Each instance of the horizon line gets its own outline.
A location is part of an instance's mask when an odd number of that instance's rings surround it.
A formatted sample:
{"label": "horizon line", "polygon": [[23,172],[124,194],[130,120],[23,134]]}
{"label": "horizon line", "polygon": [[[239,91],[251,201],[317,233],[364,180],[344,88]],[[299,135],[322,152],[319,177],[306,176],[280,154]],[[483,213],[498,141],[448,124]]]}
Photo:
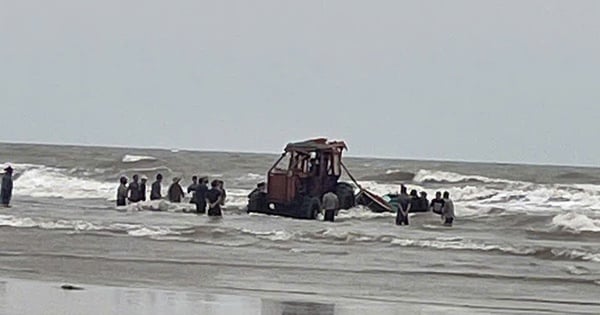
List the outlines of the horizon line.
{"label": "horizon line", "polygon": [[[171,151],[175,150],[179,151],[213,153],[231,153],[254,154],[268,154],[277,155],[283,153],[283,150],[279,152],[255,151],[219,149],[211,149],[171,148],[147,146],[143,147],[137,146],[131,146],[112,144],[95,144],[73,143],[67,143],[24,141],[10,141],[0,140],[0,144],[19,145],[35,145],[63,147],[73,147],[104,148],[144,150],[158,150]],[[560,167],[593,168],[599,168],[595,165],[585,164],[564,164],[551,162],[547,163],[533,162],[500,161],[482,160],[460,160],[427,158],[407,157],[376,156],[362,155],[354,155],[348,154],[346,158],[363,159],[396,160],[401,161],[412,161],[433,162],[456,163],[487,164],[509,165],[518,166],[537,166]]]}

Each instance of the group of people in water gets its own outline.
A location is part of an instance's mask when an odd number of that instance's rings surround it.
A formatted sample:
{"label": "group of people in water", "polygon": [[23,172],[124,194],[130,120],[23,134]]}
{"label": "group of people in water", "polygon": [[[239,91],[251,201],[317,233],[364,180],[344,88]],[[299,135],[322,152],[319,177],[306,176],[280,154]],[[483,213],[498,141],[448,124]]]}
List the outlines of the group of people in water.
{"label": "group of people in water", "polygon": [[[190,203],[196,204],[196,214],[208,214],[208,216],[222,216],[222,211],[221,206],[225,205],[226,193],[223,180],[214,179],[208,188],[209,179],[205,177],[192,176],[192,182],[187,189],[187,194],[191,194]],[[147,177],[143,176],[141,178],[136,174],[132,176],[132,180],[129,184],[127,177],[123,176],[120,179],[120,184],[117,190],[116,206],[127,206],[127,202],[134,203],[147,200],[146,196],[147,186]],[[186,194],[180,184],[181,178],[174,177],[168,189],[166,199],[173,203],[181,203]],[[159,172],[151,186],[150,193],[150,200],[159,200],[164,199],[162,195],[162,186],[163,176]]]}
{"label": "group of people in water", "polygon": [[397,210],[396,221],[396,225],[409,225],[409,221],[408,212],[424,212],[431,211],[441,216],[444,225],[451,227],[455,218],[454,208],[454,204],[450,197],[450,193],[446,190],[442,195],[442,192],[436,192],[435,198],[430,201],[427,198],[427,193],[423,191],[419,194],[416,190],[411,190],[410,194],[408,194],[407,186],[401,185],[399,194],[391,194],[387,196],[391,199],[389,203]]}

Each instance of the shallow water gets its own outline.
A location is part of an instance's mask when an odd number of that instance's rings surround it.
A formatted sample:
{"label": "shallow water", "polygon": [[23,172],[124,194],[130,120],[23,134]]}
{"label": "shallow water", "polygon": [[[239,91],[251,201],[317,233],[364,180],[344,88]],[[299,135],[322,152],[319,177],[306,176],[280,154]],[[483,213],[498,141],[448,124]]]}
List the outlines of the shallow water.
{"label": "shallow water", "polygon": [[[599,313],[600,305],[597,301],[600,291],[600,169],[584,168],[362,159],[346,159],[349,168],[365,187],[381,194],[396,191],[400,182],[433,195],[436,190],[449,190],[455,201],[458,220],[453,228],[442,227],[438,217],[428,213],[412,215],[410,227],[395,227],[392,214],[375,214],[360,208],[342,211],[334,224],[246,214],[239,209],[244,206],[248,193],[277,156],[249,154],[19,145],[0,144],[0,162],[9,162],[16,170],[14,207],[0,210],[0,274],[11,277],[137,287],[184,288],[189,292],[222,293],[281,300],[301,300],[307,302],[382,305],[392,304],[434,306],[438,310],[484,313],[552,312],[561,313]],[[227,208],[223,220],[213,220],[185,212],[191,205],[150,202],[118,209],[113,205],[118,176],[139,173],[151,178],[159,171],[167,178],[174,176],[208,175],[225,179],[228,190]]]}

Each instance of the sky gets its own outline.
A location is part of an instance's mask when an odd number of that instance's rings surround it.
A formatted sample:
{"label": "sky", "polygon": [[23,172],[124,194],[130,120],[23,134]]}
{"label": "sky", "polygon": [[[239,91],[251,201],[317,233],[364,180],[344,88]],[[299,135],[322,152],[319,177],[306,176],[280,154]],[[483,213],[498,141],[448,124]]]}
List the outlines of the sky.
{"label": "sky", "polygon": [[320,136],[346,140],[352,156],[579,165],[598,166],[600,121],[600,1],[471,0],[436,1],[364,0],[210,0],[87,0],[0,0],[0,141],[11,142],[54,143],[261,152],[278,152],[290,141]]}

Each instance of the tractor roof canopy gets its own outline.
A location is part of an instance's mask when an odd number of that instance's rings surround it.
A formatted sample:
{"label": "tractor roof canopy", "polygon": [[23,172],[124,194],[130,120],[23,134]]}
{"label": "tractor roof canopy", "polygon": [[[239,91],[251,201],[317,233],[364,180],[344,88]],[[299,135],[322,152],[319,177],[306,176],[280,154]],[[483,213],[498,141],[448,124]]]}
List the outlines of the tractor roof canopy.
{"label": "tractor roof canopy", "polygon": [[329,141],[325,138],[318,138],[300,142],[290,143],[285,147],[285,152],[300,152],[308,154],[308,153],[320,151],[327,151],[338,152],[342,150],[347,148],[346,144],[342,141]]}

